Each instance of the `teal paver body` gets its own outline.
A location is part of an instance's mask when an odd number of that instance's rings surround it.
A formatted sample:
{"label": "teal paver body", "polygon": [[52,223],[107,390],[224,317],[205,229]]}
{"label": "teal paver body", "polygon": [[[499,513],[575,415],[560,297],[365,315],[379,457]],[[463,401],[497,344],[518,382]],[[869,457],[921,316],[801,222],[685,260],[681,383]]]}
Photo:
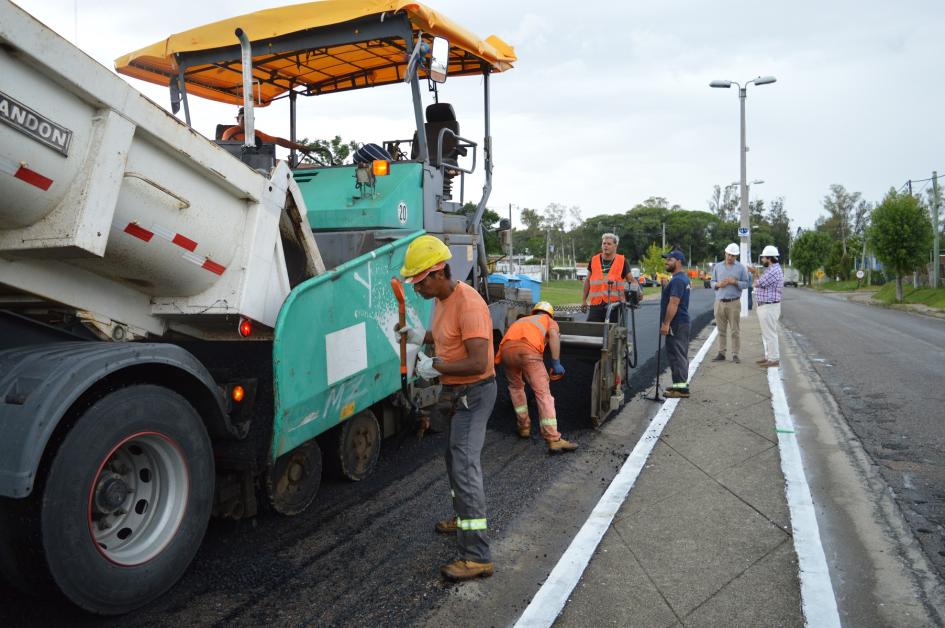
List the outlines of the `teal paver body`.
{"label": "teal paver body", "polygon": [[[284,303],[277,320],[273,349],[275,400],[272,455],[274,459],[400,390],[399,349],[393,331],[398,319],[398,305],[390,285],[390,278],[398,276],[408,244],[424,231],[416,232],[345,263],[296,287]],[[428,327],[433,304],[407,289],[407,324]]]}
{"label": "teal paver body", "polygon": [[415,230],[423,228],[423,213],[422,164],[418,162],[390,162],[390,175],[377,177],[374,191],[359,192],[355,187],[355,165],[299,170],[294,173],[294,177],[300,188],[308,211],[308,219],[314,231],[366,229],[408,229]]}

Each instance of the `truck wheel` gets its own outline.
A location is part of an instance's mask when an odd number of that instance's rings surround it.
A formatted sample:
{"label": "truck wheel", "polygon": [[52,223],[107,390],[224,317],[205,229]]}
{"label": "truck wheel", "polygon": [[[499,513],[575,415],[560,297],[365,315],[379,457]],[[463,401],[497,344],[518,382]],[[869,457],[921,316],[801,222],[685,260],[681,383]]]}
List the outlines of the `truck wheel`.
{"label": "truck wheel", "polygon": [[372,410],[364,410],[336,427],[327,437],[325,442],[328,453],[326,463],[327,469],[332,476],[354,481],[360,481],[370,476],[375,469],[379,456],[382,438],[379,424]]}
{"label": "truck wheel", "polygon": [[110,394],[90,407],[67,434],[53,458],[42,495],[40,524],[43,551],[50,574],[60,591],[73,603],[96,614],[120,614],[142,606],[165,592],[183,575],[202,541],[210,516],[214,487],[214,467],[211,443],[200,417],[186,400],[173,391],[153,385],[135,385]]}

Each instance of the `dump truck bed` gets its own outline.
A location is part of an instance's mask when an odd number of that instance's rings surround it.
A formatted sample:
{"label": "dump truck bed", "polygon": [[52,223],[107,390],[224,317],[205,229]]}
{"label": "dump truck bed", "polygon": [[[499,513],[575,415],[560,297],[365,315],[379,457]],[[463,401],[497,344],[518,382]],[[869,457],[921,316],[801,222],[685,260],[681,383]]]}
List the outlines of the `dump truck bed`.
{"label": "dump truck bed", "polygon": [[[167,113],[119,78],[7,0],[0,2],[0,209],[0,295],[12,309],[23,294],[89,313],[106,331],[121,327],[123,336],[162,335],[175,326],[197,336],[219,335],[223,317],[245,316],[272,328],[280,307],[291,289],[279,221],[287,207],[305,207],[285,163],[264,175],[254,171]],[[317,251],[311,238],[303,245],[309,266],[317,265]],[[304,211],[296,212],[297,233],[308,229]]]}

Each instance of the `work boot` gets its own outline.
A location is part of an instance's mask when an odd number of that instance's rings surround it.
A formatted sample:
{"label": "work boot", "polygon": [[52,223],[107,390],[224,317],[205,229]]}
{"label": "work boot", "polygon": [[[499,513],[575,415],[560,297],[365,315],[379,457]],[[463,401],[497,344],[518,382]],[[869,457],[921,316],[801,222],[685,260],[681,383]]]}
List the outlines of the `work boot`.
{"label": "work boot", "polygon": [[720,352],[711,360],[714,362],[724,362],[726,358],[724,353]]}
{"label": "work boot", "polygon": [[733,363],[740,364],[740,359],[737,354],[734,354],[732,359]]}
{"label": "work boot", "polygon": [[519,426],[517,429],[517,433],[519,437],[525,439],[530,438],[530,427],[523,427]]}
{"label": "work boot", "polygon": [[441,567],[441,574],[447,579],[453,581],[460,581],[467,580],[479,577],[488,577],[492,575],[494,571],[494,563],[490,562],[484,563],[459,559]]}
{"label": "work boot", "polygon": [[768,361],[766,357],[764,357],[760,359],[755,361],[756,364],[761,365],[765,364]]}
{"label": "work boot", "polygon": [[664,392],[664,396],[668,398],[686,398],[690,397],[690,393],[688,388],[669,388]]}
{"label": "work boot", "polygon": [[549,453],[561,453],[573,451],[577,449],[578,445],[562,438],[557,439],[559,440],[548,442],[548,449]]}
{"label": "work boot", "polygon": [[759,368],[771,368],[779,366],[779,360],[767,360],[764,362],[758,364]]}
{"label": "work boot", "polygon": [[442,534],[455,534],[458,529],[457,519],[455,517],[450,519],[439,521],[435,524],[435,531]]}

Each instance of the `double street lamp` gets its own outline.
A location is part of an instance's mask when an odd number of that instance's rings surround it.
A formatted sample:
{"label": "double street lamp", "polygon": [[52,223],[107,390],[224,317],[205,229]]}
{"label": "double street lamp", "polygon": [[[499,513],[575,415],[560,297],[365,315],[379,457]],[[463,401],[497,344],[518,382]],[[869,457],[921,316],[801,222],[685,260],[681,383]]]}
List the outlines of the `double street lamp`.
{"label": "double street lamp", "polygon": [[[729,88],[734,85],[739,88],[740,112],[740,227],[739,231],[741,260],[743,264],[749,264],[751,256],[750,241],[750,221],[748,202],[748,187],[746,171],[746,156],[748,149],[746,145],[745,114],[745,104],[748,85],[753,84],[759,86],[776,82],[776,78],[772,76],[761,76],[746,82],[743,87],[739,82],[725,80],[714,80],[710,83],[710,87],[717,88]],[[743,290],[741,302],[741,317],[747,316],[747,293]]]}

